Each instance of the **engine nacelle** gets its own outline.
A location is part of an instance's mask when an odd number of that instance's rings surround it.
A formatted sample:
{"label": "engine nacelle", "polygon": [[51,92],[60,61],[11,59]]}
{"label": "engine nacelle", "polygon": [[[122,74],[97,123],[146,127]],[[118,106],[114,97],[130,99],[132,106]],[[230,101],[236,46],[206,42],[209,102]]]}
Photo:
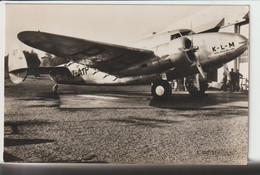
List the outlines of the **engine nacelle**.
{"label": "engine nacelle", "polygon": [[181,37],[181,38],[176,39],[172,41],[169,45],[169,48],[173,48],[172,53],[171,53],[169,58],[174,65],[182,67],[189,66],[194,63],[195,59],[195,55],[193,45],[192,47],[192,42],[189,38],[185,37]]}

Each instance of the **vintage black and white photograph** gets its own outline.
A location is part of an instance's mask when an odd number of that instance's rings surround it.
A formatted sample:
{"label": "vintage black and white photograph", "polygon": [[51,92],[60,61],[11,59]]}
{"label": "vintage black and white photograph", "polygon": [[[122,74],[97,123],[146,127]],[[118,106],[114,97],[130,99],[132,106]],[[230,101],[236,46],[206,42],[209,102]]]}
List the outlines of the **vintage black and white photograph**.
{"label": "vintage black and white photograph", "polygon": [[20,4],[10,3],[5,5],[5,49],[4,112],[4,162],[41,163],[92,163],[125,164],[181,164],[218,165],[247,164],[248,146],[248,111],[249,75],[249,17],[250,5],[228,5],[124,4]]}

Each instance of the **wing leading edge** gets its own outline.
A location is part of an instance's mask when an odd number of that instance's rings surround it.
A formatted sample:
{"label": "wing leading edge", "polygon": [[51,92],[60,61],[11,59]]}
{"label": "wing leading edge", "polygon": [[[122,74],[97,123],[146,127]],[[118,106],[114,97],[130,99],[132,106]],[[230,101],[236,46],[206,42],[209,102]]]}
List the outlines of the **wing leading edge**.
{"label": "wing leading edge", "polygon": [[71,60],[76,62],[85,64],[88,66],[110,74],[120,76],[120,72],[131,67],[144,62],[151,59],[155,58],[154,52],[152,51],[134,48],[111,44],[93,41],[76,38],[48,33],[31,31],[25,31],[18,34],[18,39],[27,45],[40,50],[53,54],[62,58]]}

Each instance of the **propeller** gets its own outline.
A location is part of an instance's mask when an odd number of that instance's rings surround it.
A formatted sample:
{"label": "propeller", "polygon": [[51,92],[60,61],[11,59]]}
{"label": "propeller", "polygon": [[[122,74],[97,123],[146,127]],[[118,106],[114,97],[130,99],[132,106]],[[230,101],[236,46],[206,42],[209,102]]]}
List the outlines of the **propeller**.
{"label": "propeller", "polygon": [[184,43],[184,47],[185,46],[183,50],[186,54],[188,58],[192,61],[196,63],[196,66],[198,70],[203,78],[204,80],[206,77],[206,76],[203,70],[200,62],[199,59],[197,59],[195,52],[199,49],[198,46],[194,46],[193,43],[193,37],[191,34],[191,41],[189,38],[185,37]]}
{"label": "propeller", "polygon": [[[193,41],[193,33],[195,32],[191,31],[191,41],[189,38],[185,37],[184,38],[180,32],[180,34],[184,39],[184,47],[182,51],[186,53],[187,57],[192,61],[196,63],[196,66],[200,74],[205,80],[206,76],[204,72],[200,63],[199,58],[198,60],[195,54],[195,52],[199,49],[198,46],[194,46]],[[192,28],[192,22],[191,24],[191,30]]]}

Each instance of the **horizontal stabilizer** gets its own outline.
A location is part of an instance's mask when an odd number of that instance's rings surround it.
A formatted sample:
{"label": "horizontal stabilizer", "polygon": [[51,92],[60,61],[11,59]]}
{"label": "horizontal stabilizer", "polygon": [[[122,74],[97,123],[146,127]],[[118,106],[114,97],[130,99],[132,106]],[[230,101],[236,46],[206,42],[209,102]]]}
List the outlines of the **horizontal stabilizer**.
{"label": "horizontal stabilizer", "polygon": [[52,67],[32,67],[28,68],[27,62],[25,57],[23,53],[19,48],[17,45],[12,45],[14,46],[10,49],[9,54],[8,66],[10,79],[13,83],[18,84],[24,81],[29,73],[30,75],[37,74],[58,74],[56,73],[71,75],[71,74],[68,68],[64,66]]}
{"label": "horizontal stabilizer", "polygon": [[54,74],[58,72],[62,74],[72,75],[71,74],[71,73],[67,67],[59,66],[61,67],[42,67],[26,68],[16,69],[12,71],[9,71],[9,73],[16,74],[20,72],[28,71],[26,72],[31,75],[36,74]]}
{"label": "horizontal stabilizer", "polygon": [[51,74],[49,75],[56,74],[62,74],[71,75],[71,73],[67,67],[63,66],[59,66],[57,67],[41,67],[33,68],[29,68],[29,72],[35,72],[41,74]]}

